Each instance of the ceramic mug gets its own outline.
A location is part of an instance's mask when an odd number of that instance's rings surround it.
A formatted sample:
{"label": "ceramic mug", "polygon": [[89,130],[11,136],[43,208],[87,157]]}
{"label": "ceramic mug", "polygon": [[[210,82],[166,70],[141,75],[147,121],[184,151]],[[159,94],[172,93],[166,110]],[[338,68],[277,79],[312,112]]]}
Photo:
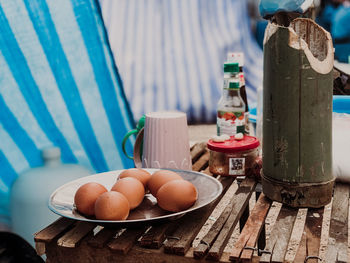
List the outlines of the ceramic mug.
{"label": "ceramic mug", "polygon": [[134,158],[135,167],[140,168],[163,168],[187,170],[191,170],[192,166],[188,133],[187,118],[185,113],[176,111],[163,111],[159,112],[154,112],[146,114],[145,117],[144,128],[140,128],[134,145]]}

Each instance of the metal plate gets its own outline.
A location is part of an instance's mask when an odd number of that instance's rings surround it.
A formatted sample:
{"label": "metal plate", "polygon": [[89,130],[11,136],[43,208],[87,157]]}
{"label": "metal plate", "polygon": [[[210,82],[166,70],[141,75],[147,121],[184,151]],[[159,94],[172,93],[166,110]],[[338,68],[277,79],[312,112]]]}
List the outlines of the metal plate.
{"label": "metal plate", "polygon": [[[173,220],[178,218],[189,212],[199,209],[209,204],[217,198],[221,193],[223,188],[219,181],[212,177],[202,173],[192,171],[176,170],[171,170],[178,173],[182,178],[191,182],[197,188],[198,194],[198,199],[194,205],[188,209],[180,212],[174,213],[163,210],[157,205],[157,202],[155,197],[149,193],[146,194],[142,203],[136,208],[130,211],[129,217],[125,220],[114,221],[104,220],[98,220],[94,218],[88,218],[79,213],[74,206],[74,197],[75,193],[80,186],[89,182],[96,182],[102,184],[109,190],[113,186],[122,170],[117,170],[104,173],[97,174],[81,178],[68,183],[60,187],[54,191],[49,200],[49,208],[55,213],[61,216],[76,220],[92,222],[98,223],[103,225],[116,224],[125,225],[157,222],[161,220]],[[160,169],[144,169],[152,174]]]}

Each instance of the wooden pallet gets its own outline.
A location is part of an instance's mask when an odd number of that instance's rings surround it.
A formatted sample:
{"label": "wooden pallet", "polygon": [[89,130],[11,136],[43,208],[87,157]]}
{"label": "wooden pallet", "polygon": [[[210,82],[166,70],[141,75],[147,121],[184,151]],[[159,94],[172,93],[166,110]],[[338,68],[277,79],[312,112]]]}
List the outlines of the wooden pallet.
{"label": "wooden pallet", "polygon": [[[48,262],[207,262],[211,261],[230,262],[284,262],[287,252],[298,210],[282,206],[267,240],[265,236],[265,224],[272,202],[262,194],[256,194],[257,200],[254,206],[249,209],[249,203],[254,199],[257,182],[253,179],[247,178],[240,182],[238,187],[221,213],[209,229],[204,230],[203,225],[212,219],[212,211],[223,203],[225,193],[232,184],[237,184],[233,178],[217,177],[223,185],[224,190],[221,196],[209,206],[186,215],[175,221],[163,223],[157,225],[123,229],[115,228],[106,228],[85,222],[78,222],[65,218],[61,218],[41,231],[35,234],[36,247],[38,254],[46,254]],[[332,207],[332,214],[330,223],[328,252],[325,254],[326,262],[347,262],[349,185],[336,184]],[[305,221],[304,230],[293,262],[316,262],[319,255],[324,209],[308,209]],[[191,148],[191,153],[193,164],[193,170],[202,171],[208,174],[208,162],[209,154],[204,142]],[[241,230],[233,247],[227,251],[227,245],[237,224]],[[207,232],[201,238],[197,245],[193,245],[195,239],[202,230]]]}

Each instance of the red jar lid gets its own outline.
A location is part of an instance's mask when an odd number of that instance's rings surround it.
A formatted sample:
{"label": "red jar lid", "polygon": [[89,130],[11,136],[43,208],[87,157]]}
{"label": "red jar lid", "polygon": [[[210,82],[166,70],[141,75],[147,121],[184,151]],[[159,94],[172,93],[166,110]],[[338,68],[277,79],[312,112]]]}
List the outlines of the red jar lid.
{"label": "red jar lid", "polygon": [[230,153],[242,151],[249,150],[257,148],[260,144],[258,139],[256,137],[245,135],[243,139],[241,140],[235,140],[233,135],[230,139],[223,142],[214,142],[214,141],[210,139],[207,144],[208,148],[209,149],[214,151],[226,153]]}

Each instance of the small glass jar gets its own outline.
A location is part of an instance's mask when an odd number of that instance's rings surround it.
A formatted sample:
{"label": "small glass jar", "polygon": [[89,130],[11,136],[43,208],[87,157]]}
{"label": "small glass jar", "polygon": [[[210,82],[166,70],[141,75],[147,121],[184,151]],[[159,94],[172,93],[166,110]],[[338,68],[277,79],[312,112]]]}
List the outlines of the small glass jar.
{"label": "small glass jar", "polygon": [[255,162],[259,154],[259,142],[256,137],[250,136],[245,135],[242,140],[236,140],[232,135],[230,139],[223,142],[214,142],[213,140],[209,140],[207,144],[210,153],[209,164],[209,168],[210,172],[217,175],[228,176],[249,176],[254,174],[254,168]]}

